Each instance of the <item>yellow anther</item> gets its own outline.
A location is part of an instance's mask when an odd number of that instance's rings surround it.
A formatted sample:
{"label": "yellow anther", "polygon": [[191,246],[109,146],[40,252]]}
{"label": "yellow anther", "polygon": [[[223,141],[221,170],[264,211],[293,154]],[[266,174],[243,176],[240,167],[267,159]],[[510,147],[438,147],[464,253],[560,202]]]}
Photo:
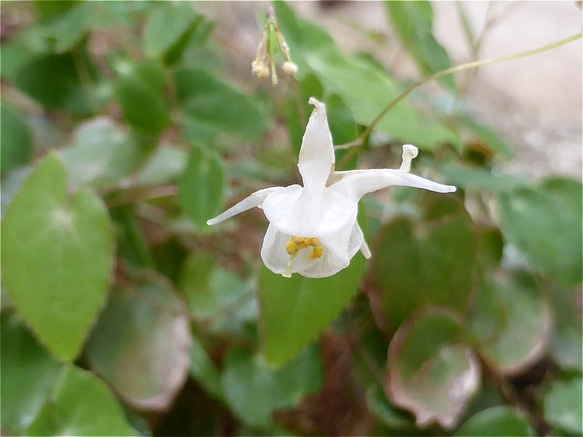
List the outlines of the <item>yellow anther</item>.
{"label": "yellow anther", "polygon": [[289,255],[293,255],[295,253],[299,250],[296,243],[292,240],[291,240],[287,242],[286,246],[286,250]]}
{"label": "yellow anther", "polygon": [[316,246],[318,247],[314,247],[312,252],[310,256],[313,259],[317,259],[322,257],[324,249],[323,246]]}
{"label": "yellow anther", "polygon": [[291,256],[295,256],[300,250],[304,249],[313,248],[311,255],[312,258],[319,258],[322,256],[324,249],[319,239],[315,237],[300,237],[292,236],[290,240],[286,244],[286,249],[287,253]]}
{"label": "yellow anther", "polygon": [[292,271],[292,266],[295,259],[301,249],[313,248],[310,257],[313,259],[318,259],[322,257],[324,252],[324,248],[318,238],[314,237],[302,237],[292,236],[290,240],[286,244],[286,250],[290,257],[288,265],[286,269],[282,275],[287,278],[291,277]]}

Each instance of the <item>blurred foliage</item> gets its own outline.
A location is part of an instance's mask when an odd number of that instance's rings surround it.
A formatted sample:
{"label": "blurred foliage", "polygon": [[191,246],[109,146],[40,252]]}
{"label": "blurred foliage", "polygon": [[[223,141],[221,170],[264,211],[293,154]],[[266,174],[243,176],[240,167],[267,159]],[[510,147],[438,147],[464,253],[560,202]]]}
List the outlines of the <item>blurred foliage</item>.
{"label": "blurred foliage", "polygon": [[[263,186],[294,183],[295,163],[312,95],[326,103],[335,144],[352,143],[406,86],[373,55],[348,56],[319,24],[300,18],[286,2],[273,3],[276,18],[299,70],[296,79],[281,73],[278,88],[250,77],[248,64],[238,65],[235,41],[226,39],[208,13],[215,5],[184,2],[36,2],[2,4],[3,19],[17,16],[25,20],[3,32],[1,125],[2,237],[2,435],[451,435],[581,435],[581,232],[582,186],[579,180],[554,177],[537,181],[499,171],[514,146],[463,110],[445,113],[428,94],[401,102],[376,124],[373,135],[359,147],[337,152],[337,170],[396,160],[402,143],[415,143],[422,151],[415,173],[432,173],[460,189],[448,196],[402,189],[366,199],[359,220],[375,256],[368,263],[359,255],[346,270],[326,279],[281,278],[259,265],[259,247],[266,225],[259,214],[250,212],[212,230],[205,223],[222,207]],[[451,66],[448,54],[433,35],[433,12],[429,2],[387,2],[385,10],[399,40],[426,76]],[[451,75],[441,80],[445,97],[463,99]]]}

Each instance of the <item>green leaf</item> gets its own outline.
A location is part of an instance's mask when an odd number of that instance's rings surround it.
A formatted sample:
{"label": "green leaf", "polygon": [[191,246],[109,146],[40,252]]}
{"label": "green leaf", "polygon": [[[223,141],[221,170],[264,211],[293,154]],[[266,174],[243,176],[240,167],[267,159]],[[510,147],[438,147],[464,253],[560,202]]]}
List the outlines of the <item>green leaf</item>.
{"label": "green leaf", "polygon": [[93,76],[93,67],[85,57],[76,60],[71,53],[66,54],[42,56],[34,59],[20,68],[14,76],[14,84],[22,91],[49,109],[61,109],[76,115],[86,115],[92,112],[92,101],[96,97],[94,89],[89,89],[85,86],[77,68],[83,68],[89,71],[90,76]]}
{"label": "green leaf", "polygon": [[110,208],[110,213],[114,223],[116,232],[118,247],[118,257],[128,262],[129,266],[137,270],[154,268],[155,263],[148,242],[137,217],[134,211],[134,205],[121,205]]}
{"label": "green leaf", "polygon": [[371,277],[375,286],[370,295],[374,305],[379,305],[384,317],[383,327],[389,332],[394,332],[400,324],[416,310],[426,304],[446,305],[455,309],[462,310],[465,306],[471,291],[476,247],[476,238],[469,215],[455,197],[438,194],[423,194],[422,219],[416,222],[406,218],[396,218],[381,228],[372,251],[373,272]]}
{"label": "green leaf", "polygon": [[318,348],[310,347],[284,367],[275,370],[271,368],[258,356],[249,351],[242,349],[232,349],[227,356],[222,381],[225,398],[234,413],[245,423],[265,429],[271,425],[271,413],[275,410],[294,406],[305,396],[317,392],[322,384],[322,372]]}
{"label": "green leaf", "polygon": [[486,146],[492,154],[495,154],[503,159],[508,159],[513,157],[513,153],[510,147],[502,137],[497,132],[486,126],[477,122],[471,117],[467,115],[459,115],[455,118],[469,129],[480,142],[480,146]]}
{"label": "green leaf", "polygon": [[[433,10],[430,1],[386,1],[384,3],[395,32],[407,48],[419,66],[424,75],[430,75],[451,67],[449,57],[446,50],[439,43],[433,34]],[[455,92],[457,88],[452,74],[439,79],[449,90]]]}
{"label": "green leaf", "polygon": [[3,79],[7,79],[13,82],[21,69],[34,60],[39,57],[38,51],[33,48],[27,39],[30,31],[24,30],[11,37],[9,41],[3,42],[1,46],[2,56],[2,64],[1,75]]}
{"label": "green leaf", "polygon": [[180,275],[180,288],[186,299],[191,314],[202,319],[211,317],[222,308],[235,302],[242,296],[250,292],[249,285],[243,282],[235,273],[228,270],[214,267],[214,256],[209,253],[194,252],[186,261]]}
{"label": "green leaf", "polygon": [[180,3],[165,2],[156,4],[153,9],[149,14],[145,24],[143,36],[144,42],[144,50],[147,57],[154,58],[158,58],[162,56],[175,44],[176,44],[183,34],[187,32],[190,26],[196,17],[196,13],[192,3],[188,2]]}
{"label": "green leaf", "polygon": [[41,28],[41,33],[50,43],[54,51],[58,53],[64,53],[74,48],[87,34],[92,28],[95,11],[95,4],[92,2],[83,2],[79,1],[77,5],[69,9],[65,13],[60,13],[50,20],[44,23]]}
{"label": "green leaf", "polygon": [[34,171],[11,203],[2,223],[2,236],[3,280],[18,310],[39,338],[60,360],[71,360],[76,358],[105,300],[111,279],[114,257],[114,243],[110,221],[101,199],[89,191],[81,190],[71,198],[67,197],[67,174],[58,158],[50,154]]}
{"label": "green leaf", "polygon": [[16,194],[20,191],[21,187],[31,174],[32,170],[30,166],[26,166],[14,170],[2,177],[0,201],[1,199],[1,214],[4,216],[8,207]]}
{"label": "green leaf", "polygon": [[27,164],[32,159],[33,145],[33,140],[30,128],[24,115],[14,107],[3,100],[0,104],[0,115],[2,122],[1,162],[1,171],[3,174],[10,169]]}
{"label": "green leaf", "polygon": [[182,69],[176,73],[176,81],[179,99],[183,108],[187,131],[193,131],[194,138],[203,141],[206,135],[197,132],[200,130],[217,134],[224,133],[231,134],[241,139],[258,140],[266,129],[267,125],[255,102],[233,86],[219,80],[213,75],[202,69]]}
{"label": "green leaf", "polygon": [[583,316],[578,302],[581,297],[581,290],[568,290],[558,286],[551,286],[547,295],[552,307],[554,318],[553,330],[549,344],[549,353],[555,362],[563,369],[568,369],[583,370],[583,333],[581,328]]}
{"label": "green leaf", "polygon": [[115,93],[121,105],[124,116],[129,123],[137,130],[146,134],[158,135],[170,124],[170,117],[168,103],[165,98],[164,91],[166,80],[162,67],[157,64],[149,63],[134,64],[126,61],[119,63],[116,68],[121,73],[115,84]]}
{"label": "green leaf", "polygon": [[126,435],[137,435],[136,431],[130,426],[125,417],[123,409],[109,389],[101,380],[85,370],[72,366],[67,366],[62,372],[53,390],[50,401],[47,402],[28,430],[27,435],[33,436],[62,435],[93,436]]}
{"label": "green leaf", "polygon": [[580,376],[574,376],[568,379],[558,380],[553,382],[544,396],[543,405],[544,416],[548,423],[561,430],[578,435],[583,435],[583,411],[582,407],[583,391],[583,378]]}
{"label": "green leaf", "polygon": [[153,154],[144,168],[140,172],[137,178],[137,184],[144,186],[153,186],[169,184],[177,180],[184,170],[188,160],[188,155],[186,151],[175,147],[167,146],[160,148]]}
{"label": "green leaf", "polygon": [[581,284],[583,263],[581,246],[582,236],[582,185],[580,181],[563,178],[554,178],[543,181],[541,185],[535,189],[519,189],[509,193],[499,193],[498,200],[501,227],[510,242],[516,245],[532,266],[549,277],[567,286],[576,286]]}
{"label": "green leaf", "polygon": [[[298,83],[299,95],[299,102],[297,96],[290,96],[287,103],[286,112],[287,131],[290,138],[291,146],[294,156],[298,155],[300,150],[303,136],[306,128],[306,124],[313,107],[308,104],[309,97],[314,97],[322,101],[323,93],[323,88],[316,76],[312,74],[304,76]],[[330,103],[326,100],[327,110],[329,112]],[[336,142],[335,144],[340,144],[334,135],[333,138]],[[300,111],[300,106],[303,112],[303,121]],[[330,115],[328,115],[328,122],[332,122]]]}
{"label": "green leaf", "polygon": [[449,429],[455,426],[466,407],[468,401],[477,390],[480,383],[480,370],[478,362],[471,350],[460,342],[462,327],[459,318],[448,310],[434,307],[419,312],[402,325],[391,340],[388,355],[388,370],[385,382],[385,389],[392,403],[415,414],[417,427],[424,427],[433,422],[437,422],[443,427]]}
{"label": "green leaf", "polygon": [[[196,57],[194,54],[192,49],[204,43],[214,27],[214,22],[210,21],[205,21],[205,19],[202,15],[198,15],[190,24],[186,31],[182,35],[165,53],[163,57],[163,61],[166,66],[173,66],[182,60],[182,59],[187,52]],[[197,68],[201,68],[201,63],[196,63]]]}
{"label": "green leaf", "polygon": [[410,414],[394,407],[389,401],[383,389],[380,385],[376,384],[367,389],[366,397],[367,407],[374,415],[378,419],[385,425],[391,429],[410,430],[414,429],[415,425],[414,421]]}
{"label": "green leaf", "polygon": [[477,238],[477,245],[478,249],[477,262],[480,266],[483,274],[486,274],[496,269],[502,260],[504,247],[504,242],[502,233],[496,225],[483,224],[475,226]]}
{"label": "green leaf", "polygon": [[458,429],[454,435],[459,437],[480,436],[530,436],[534,435],[531,427],[528,421],[522,414],[507,406],[496,406],[481,411],[470,418]]}
{"label": "green leaf", "polygon": [[187,377],[189,362],[189,352],[191,340],[188,317],[182,301],[161,279],[152,278],[140,280],[121,288],[114,290],[87,344],[87,352],[92,369],[109,383],[120,397],[137,408],[152,410],[163,410],[168,407]]}
{"label": "green leaf", "polygon": [[179,185],[179,201],[182,208],[186,214],[196,222],[199,227],[206,227],[206,221],[215,216],[221,204],[223,195],[224,178],[223,169],[220,161],[214,156],[204,152],[200,147],[194,147],[191,153],[189,161],[185,170],[182,175]]}
{"label": "green leaf", "polygon": [[245,281],[232,271],[215,266],[214,257],[211,253],[198,251],[192,253],[185,262],[180,273],[179,280],[180,289],[187,303],[191,315],[204,325],[205,329],[215,334],[224,335],[232,338],[241,334],[245,337],[251,331],[255,339],[255,324],[257,317],[257,303],[254,291],[255,285],[253,281]]}
{"label": "green leaf", "polygon": [[472,319],[472,324],[482,352],[489,362],[495,366],[504,374],[516,374],[536,362],[545,351],[549,337],[552,323],[550,311],[534,279],[524,274],[515,274],[513,277],[487,282],[480,291]]}
{"label": "green leaf", "polygon": [[439,173],[444,176],[445,180],[449,183],[461,188],[479,191],[493,192],[506,191],[518,188],[529,187],[532,183],[523,177],[500,173],[490,169],[459,164],[453,161],[442,165],[438,169]]}
{"label": "green leaf", "polygon": [[65,14],[73,8],[80,3],[79,0],[68,0],[56,2],[41,0],[35,0],[34,3],[35,8],[39,14],[40,22]]}
{"label": "green leaf", "polygon": [[123,129],[108,117],[101,117],[86,122],[79,126],[74,134],[71,146],[61,152],[61,156],[69,172],[71,184],[75,186],[89,185],[96,188],[110,187],[118,183],[128,176],[142,164],[147,156],[148,150],[142,146],[135,137],[130,136],[129,132]]}
{"label": "green leaf", "polygon": [[[351,110],[340,97],[335,94],[326,99],[326,106],[328,118],[334,144],[339,145],[348,143],[356,140],[358,136],[358,129]],[[355,169],[358,161],[358,154],[354,154],[350,161],[342,166],[342,170]],[[335,153],[337,163],[341,163],[346,155],[351,152],[348,150],[340,150]]]}
{"label": "green leaf", "polygon": [[2,435],[17,435],[22,433],[28,426],[39,412],[48,396],[60,369],[62,365],[51,357],[45,349],[41,347],[25,327],[18,315],[10,313],[1,313],[1,342],[2,348],[1,361],[2,377],[1,392],[2,406],[1,413]]}
{"label": "green leaf", "polygon": [[363,256],[357,255],[352,261],[350,266],[331,277],[314,279],[297,275],[287,278],[275,274],[264,268],[261,273],[259,286],[260,314],[263,356],[270,365],[281,366],[295,356],[330,324],[340,313],[355,295],[364,272],[365,263]]}
{"label": "green leaf", "polygon": [[197,338],[193,336],[190,354],[190,375],[205,388],[206,391],[218,399],[223,399],[223,391],[221,383],[221,378],[218,370]]}
{"label": "green leaf", "polygon": [[[275,2],[273,6],[275,10],[279,25],[290,47],[291,53],[298,65],[300,81],[305,75],[312,73],[320,80],[327,94],[337,94],[350,107],[358,124],[369,125],[390,102],[398,96],[401,90],[386,74],[370,64],[358,58],[345,56],[336,46],[331,37],[320,27],[312,23],[298,19],[286,2]],[[391,112],[378,123],[376,129],[403,142],[412,142],[421,148],[429,150],[441,143],[452,143],[461,147],[458,137],[446,127],[424,120],[407,102],[400,102]]]}

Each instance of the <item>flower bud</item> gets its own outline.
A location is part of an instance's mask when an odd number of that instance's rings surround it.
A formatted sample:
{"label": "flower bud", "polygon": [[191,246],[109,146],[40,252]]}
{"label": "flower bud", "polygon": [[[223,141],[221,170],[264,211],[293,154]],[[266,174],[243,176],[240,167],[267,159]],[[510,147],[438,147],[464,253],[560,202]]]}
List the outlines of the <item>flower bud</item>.
{"label": "flower bud", "polygon": [[282,67],[284,72],[291,75],[295,75],[298,71],[298,68],[296,64],[292,62],[286,61],[288,62],[284,62],[283,67]]}

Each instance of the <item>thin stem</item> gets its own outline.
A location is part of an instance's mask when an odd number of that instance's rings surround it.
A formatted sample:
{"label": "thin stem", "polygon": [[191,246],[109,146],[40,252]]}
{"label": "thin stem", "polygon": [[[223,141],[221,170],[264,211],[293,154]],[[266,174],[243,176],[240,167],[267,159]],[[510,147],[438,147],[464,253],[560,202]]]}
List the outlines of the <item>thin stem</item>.
{"label": "thin stem", "polygon": [[579,39],[583,38],[583,32],[542,47],[513,55],[503,57],[494,59],[471,62],[453,67],[443,70],[421,80],[406,90],[386,106],[359,137],[356,141],[335,147],[336,151],[354,146],[361,145],[364,140],[368,137],[376,125],[383,119],[386,114],[413,91],[427,83],[447,75],[470,69],[518,59],[549,51]]}

